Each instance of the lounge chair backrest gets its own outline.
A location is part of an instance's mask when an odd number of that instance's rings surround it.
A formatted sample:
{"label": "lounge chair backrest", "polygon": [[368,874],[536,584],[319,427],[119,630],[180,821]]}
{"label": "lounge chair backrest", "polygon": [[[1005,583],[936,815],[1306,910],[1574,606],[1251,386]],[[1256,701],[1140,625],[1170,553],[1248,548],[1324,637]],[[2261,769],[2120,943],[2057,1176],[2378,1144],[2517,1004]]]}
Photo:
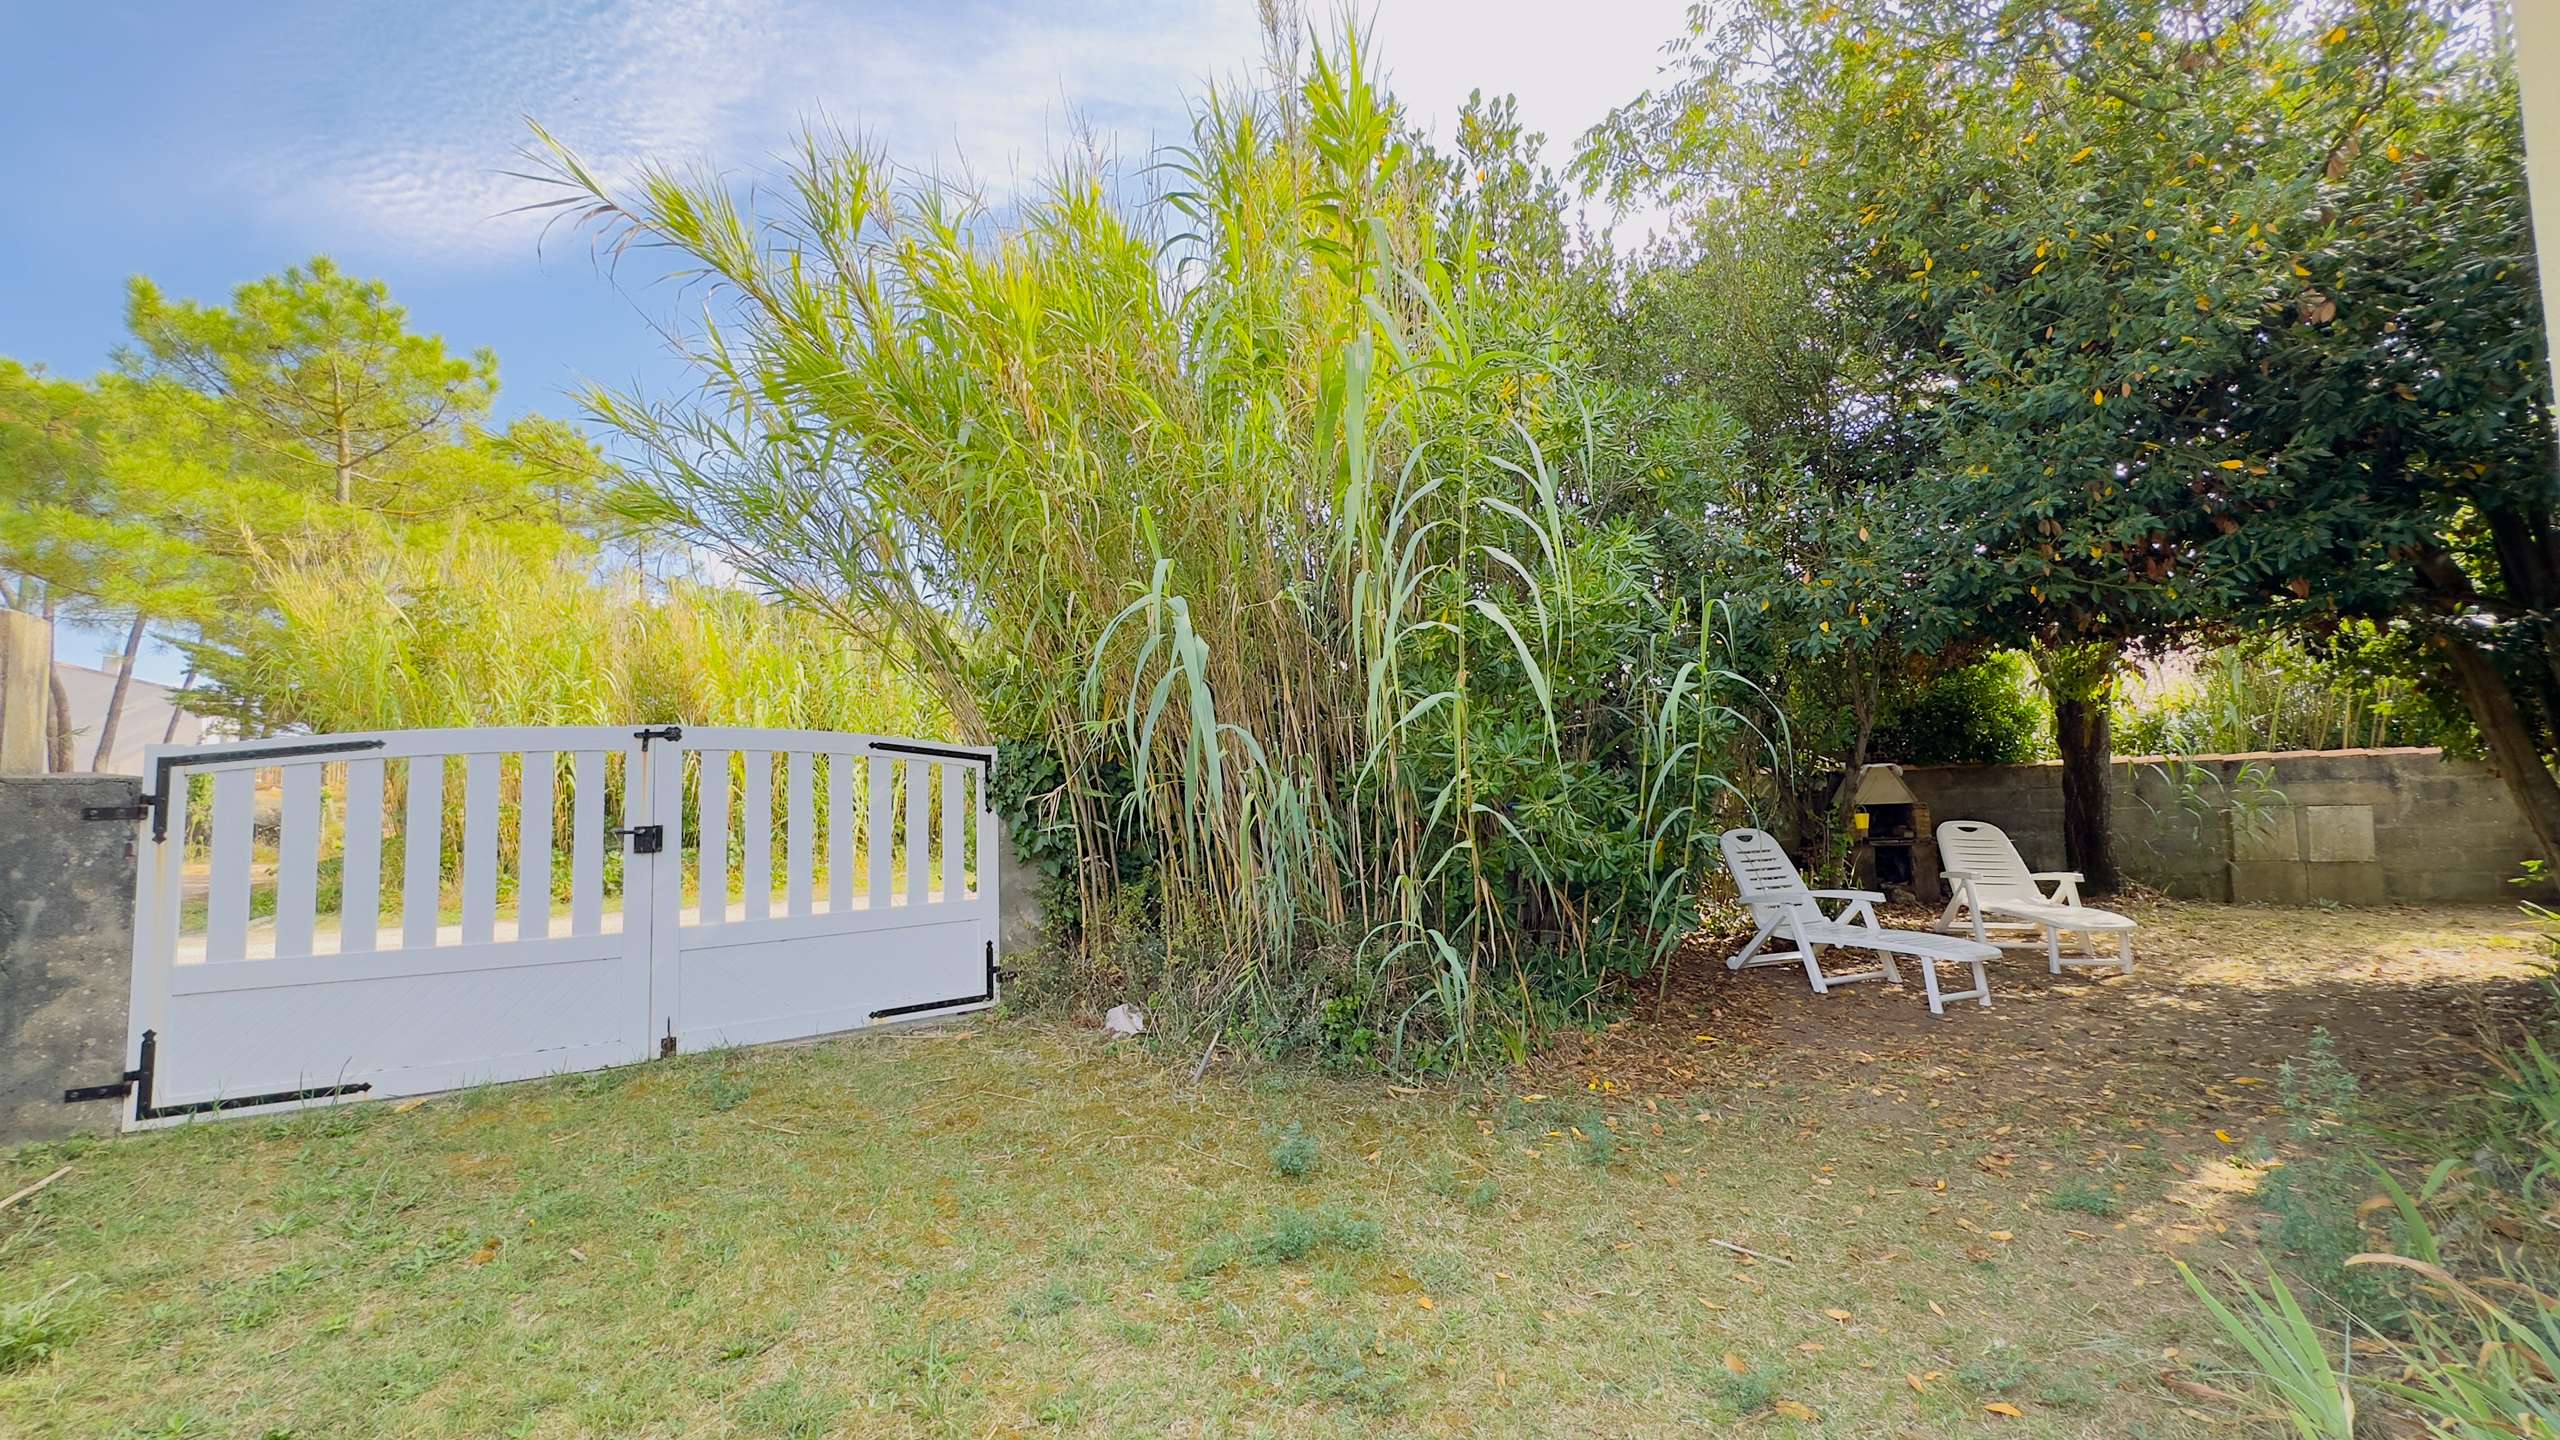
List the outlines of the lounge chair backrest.
{"label": "lounge chair backrest", "polygon": [[1792,910],[1803,920],[1816,923],[1824,919],[1794,865],[1774,836],[1759,829],[1726,830],[1718,842],[1727,868],[1736,883],[1739,898],[1750,907],[1756,920],[1767,920],[1770,908]]}
{"label": "lounge chair backrest", "polygon": [[1977,895],[1985,898],[2014,899],[2040,903],[2045,899],[2011,839],[1998,827],[1985,822],[1960,820],[1941,823],[1935,831],[1943,870],[1972,875]]}

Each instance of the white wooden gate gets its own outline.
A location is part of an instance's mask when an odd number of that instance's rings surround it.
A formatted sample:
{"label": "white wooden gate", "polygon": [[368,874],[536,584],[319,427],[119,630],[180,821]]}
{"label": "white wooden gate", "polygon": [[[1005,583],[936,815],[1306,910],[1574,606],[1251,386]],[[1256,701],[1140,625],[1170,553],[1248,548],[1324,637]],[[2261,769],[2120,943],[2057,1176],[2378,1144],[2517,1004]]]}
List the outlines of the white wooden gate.
{"label": "white wooden gate", "polygon": [[664,726],[413,731],[148,750],[151,790],[138,810],[103,815],[139,826],[129,1068],[118,1082],[74,1094],[122,1094],[129,1130],[220,1112],[266,1112],[610,1066],[682,1050],[807,1036],[996,1002],[996,831],[984,789],[990,749],[836,733]]}

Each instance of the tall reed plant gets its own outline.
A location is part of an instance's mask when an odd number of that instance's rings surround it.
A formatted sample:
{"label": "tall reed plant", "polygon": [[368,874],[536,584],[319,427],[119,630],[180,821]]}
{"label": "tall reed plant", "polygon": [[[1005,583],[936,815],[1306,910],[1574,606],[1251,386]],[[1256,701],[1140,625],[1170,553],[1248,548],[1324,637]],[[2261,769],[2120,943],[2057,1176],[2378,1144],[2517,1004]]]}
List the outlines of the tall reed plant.
{"label": "tall reed plant", "polygon": [[665,246],[709,283],[710,317],[687,349],[705,384],[683,405],[598,393],[591,406],[640,458],[635,513],[913,667],[963,728],[1033,752],[1056,779],[1024,817],[1066,835],[1075,911],[1089,928],[1115,923],[1133,868],[1145,870],[1146,924],[1169,953],[1158,1007],[1284,1043],[1311,1038],[1320,1012],[1409,1065],[1460,1061],[1588,1001],[1611,975],[1657,964],[1694,924],[1702,840],[1733,792],[1721,779],[1751,735],[1748,700],[1706,621],[1715,586],[1667,568],[1641,499],[1653,470],[1562,325],[1562,253],[1520,239],[1555,234],[1553,186],[1485,184],[1518,173],[1516,134],[1469,134],[1516,153],[1436,155],[1409,131],[1353,28],[1317,44],[1277,30],[1263,83],[1215,87],[1194,106],[1190,136],[1138,175],[1070,163],[999,216],[960,184],[908,179],[860,138],[813,131],[774,180],[744,190],[709,172],[658,165],[613,185],[547,135],[543,160],[600,246]]}

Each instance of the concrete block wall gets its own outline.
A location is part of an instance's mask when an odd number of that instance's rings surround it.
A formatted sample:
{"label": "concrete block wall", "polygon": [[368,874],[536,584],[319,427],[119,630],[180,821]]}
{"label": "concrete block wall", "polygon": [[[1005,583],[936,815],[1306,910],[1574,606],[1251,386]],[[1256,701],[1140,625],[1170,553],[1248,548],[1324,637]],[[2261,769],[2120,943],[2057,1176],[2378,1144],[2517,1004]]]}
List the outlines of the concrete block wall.
{"label": "concrete block wall", "polygon": [[[2213,900],[2361,904],[2517,898],[2508,881],[2535,852],[2532,838],[2501,781],[2484,766],[2423,748],[2180,757],[2123,757],[2114,762],[2112,820],[2119,864],[2130,878],[2177,895]],[[2034,765],[1911,767],[1903,778],[1929,806],[1934,821],[1981,818],[2008,831],[2033,869],[2064,869],[2059,763]]]}
{"label": "concrete block wall", "polygon": [[112,1082],[122,1072],[131,960],[135,825],[82,820],[83,808],[134,805],[140,786],[135,778],[66,775],[0,777],[0,1145],[114,1130],[119,1112],[113,1101],[65,1105],[61,1093],[71,1086]]}

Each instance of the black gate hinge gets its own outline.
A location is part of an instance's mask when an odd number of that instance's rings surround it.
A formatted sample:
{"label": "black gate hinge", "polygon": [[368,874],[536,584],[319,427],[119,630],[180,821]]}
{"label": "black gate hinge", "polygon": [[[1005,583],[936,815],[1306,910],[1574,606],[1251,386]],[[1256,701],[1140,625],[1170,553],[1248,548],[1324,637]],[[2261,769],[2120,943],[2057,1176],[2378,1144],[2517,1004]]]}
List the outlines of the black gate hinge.
{"label": "black gate hinge", "polygon": [[121,1099],[131,1094],[134,1086],[143,1078],[143,1072],[138,1069],[124,1071],[117,1081],[105,1084],[67,1088],[63,1093],[63,1103],[80,1103],[108,1099]]}
{"label": "black gate hinge", "polygon": [[137,796],[136,803],[125,805],[83,807],[81,814],[84,821],[101,822],[135,823],[157,815],[158,796],[146,794]]}
{"label": "black gate hinge", "polygon": [[125,1071],[117,1081],[102,1085],[65,1089],[64,1104],[134,1096],[134,1118],[140,1121],[358,1095],[372,1091],[371,1081],[228,1097],[211,1100],[167,1105],[156,1105],[153,1088],[156,1069],[157,1031],[145,1029],[140,1039],[138,1068]]}
{"label": "black gate hinge", "polygon": [[82,808],[83,821],[135,823],[148,818],[152,823],[151,837],[155,843],[166,841],[170,797],[177,792],[176,770],[189,767],[243,761],[301,758],[379,750],[387,743],[381,740],[360,740],[254,747],[214,747],[216,754],[161,755],[156,762],[153,790],[138,795],[133,805]]}

